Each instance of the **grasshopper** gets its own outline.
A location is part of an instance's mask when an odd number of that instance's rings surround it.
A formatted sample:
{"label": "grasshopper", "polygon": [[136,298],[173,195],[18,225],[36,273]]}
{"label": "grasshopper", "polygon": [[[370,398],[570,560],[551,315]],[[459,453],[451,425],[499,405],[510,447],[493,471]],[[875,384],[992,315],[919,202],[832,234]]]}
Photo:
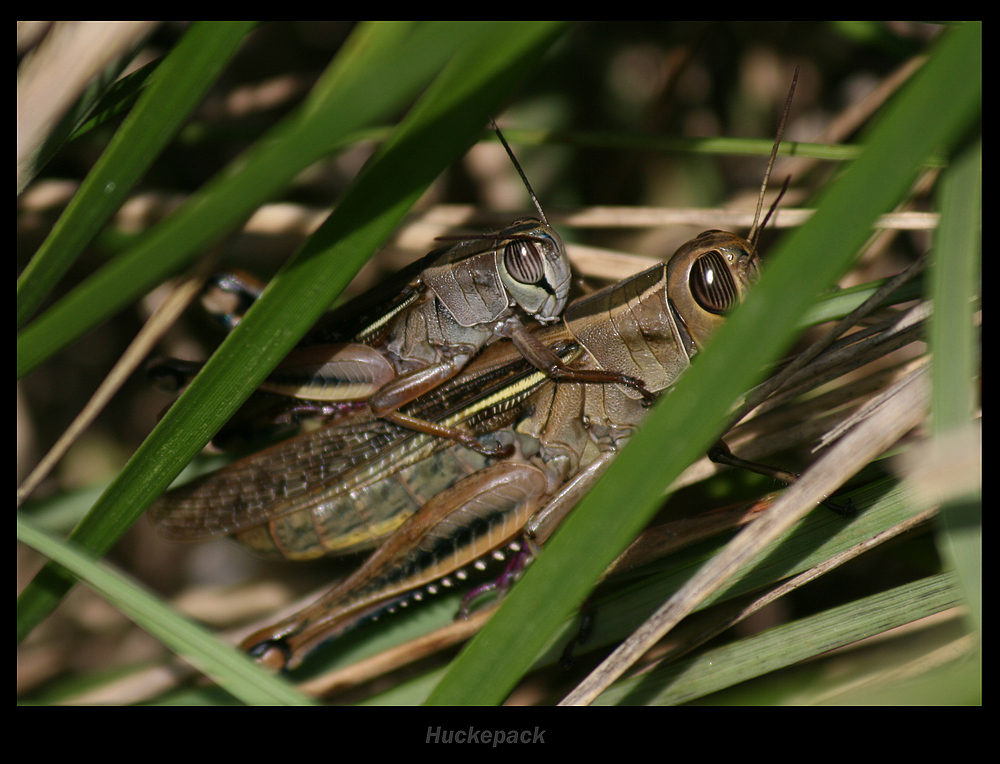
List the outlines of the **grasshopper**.
{"label": "grasshopper", "polygon": [[[153,520],[167,537],[190,540],[229,534],[259,554],[299,559],[379,547],[358,571],[305,610],[249,638],[243,645],[262,662],[275,668],[294,668],[312,648],[382,611],[413,590],[449,574],[524,534],[539,545],[607,467],[649,410],[642,395],[630,384],[587,385],[559,383],[526,361],[512,341],[491,344],[460,374],[408,405],[405,413],[450,427],[461,426],[485,446],[479,450],[392,422],[365,409],[286,441],[167,494],[151,510]],[[671,386],[731,309],[739,303],[758,274],[755,245],[733,234],[710,230],[680,248],[669,260],[571,304],[560,323],[537,329],[532,336],[572,370],[613,370],[643,382],[655,394]]]}
{"label": "grasshopper", "polygon": [[[438,383],[404,405],[400,420],[365,409],[293,438],[168,493],[151,507],[151,517],[167,537],[188,541],[228,534],[261,555],[304,559],[376,548],[356,572],[301,611],[248,637],[242,645],[262,664],[275,670],[296,668],[313,648],[408,599],[416,589],[461,573],[464,567],[521,538],[528,541],[519,565],[544,541],[607,468],[646,417],[649,397],[669,388],[751,287],[758,274],[757,221],[747,239],[719,230],[706,231],[677,250],[669,260],[570,304],[559,323],[539,327],[521,344],[512,336],[489,345],[459,373]],[[524,346],[544,348],[567,373],[561,377],[535,362]],[[438,436],[460,427],[467,441]],[[412,428],[410,419],[430,422],[431,428]],[[598,380],[606,384],[586,385],[575,382]]]}
{"label": "grasshopper", "polygon": [[[535,341],[523,322],[526,317],[547,325],[558,320],[566,306],[572,273],[562,239],[550,225],[511,149],[494,123],[495,130],[521,177],[540,216],[522,218],[503,229],[435,250],[385,283],[330,313],[284,360],[260,388],[260,392],[281,396],[269,415],[279,425],[309,414],[328,418],[366,402],[376,416],[404,426],[457,441],[476,451],[487,448],[466,432],[405,413],[404,406],[455,376],[483,346],[501,337],[510,339],[523,357],[553,378],[596,383],[616,382],[630,385],[651,401],[652,396],[639,381],[615,372],[568,369],[543,345]],[[243,307],[220,310],[220,320],[230,327],[238,323],[241,311],[262,289],[228,273],[214,284],[215,301],[235,301]],[[153,364],[149,372],[177,387],[200,368],[199,364],[170,359]]]}

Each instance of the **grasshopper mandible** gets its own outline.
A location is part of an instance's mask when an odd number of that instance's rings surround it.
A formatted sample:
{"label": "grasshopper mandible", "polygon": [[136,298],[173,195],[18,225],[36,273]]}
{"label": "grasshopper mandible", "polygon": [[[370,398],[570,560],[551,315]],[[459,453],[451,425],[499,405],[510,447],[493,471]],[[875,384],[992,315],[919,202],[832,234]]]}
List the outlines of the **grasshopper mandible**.
{"label": "grasshopper mandible", "polygon": [[[524,358],[553,378],[584,382],[629,384],[651,401],[641,382],[614,372],[569,369],[525,328],[525,317],[547,325],[558,320],[566,306],[572,273],[562,239],[550,225],[511,149],[494,123],[498,136],[519,173],[540,216],[522,218],[503,229],[432,251],[382,285],[330,313],[281,363],[259,389],[282,397],[271,416],[279,422],[305,415],[328,417],[341,411],[345,404],[367,402],[376,416],[404,426],[457,441],[476,451],[487,448],[461,429],[429,422],[402,411],[405,405],[455,376],[484,345],[501,337],[509,338]],[[201,365],[169,359],[152,366],[151,373],[179,385]],[[245,304],[260,292],[228,275],[216,284],[216,291]],[[239,310],[224,313],[223,322],[231,326],[239,321]]]}

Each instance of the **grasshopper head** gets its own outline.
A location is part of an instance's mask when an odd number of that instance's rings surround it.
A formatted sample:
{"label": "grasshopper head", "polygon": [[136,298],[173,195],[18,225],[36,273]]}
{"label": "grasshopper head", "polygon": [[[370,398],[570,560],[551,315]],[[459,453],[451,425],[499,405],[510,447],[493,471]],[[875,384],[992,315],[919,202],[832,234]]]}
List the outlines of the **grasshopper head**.
{"label": "grasshopper head", "polygon": [[517,221],[504,231],[505,237],[497,248],[497,266],[500,277],[512,302],[541,323],[550,323],[560,317],[566,305],[571,279],[571,271],[565,247],[559,235],[551,227],[536,218],[525,218]]}
{"label": "grasshopper head", "polygon": [[741,302],[758,275],[758,257],[754,246],[736,234],[710,229],[679,248],[667,263],[669,299],[692,339],[700,348],[725,319],[726,315]]}

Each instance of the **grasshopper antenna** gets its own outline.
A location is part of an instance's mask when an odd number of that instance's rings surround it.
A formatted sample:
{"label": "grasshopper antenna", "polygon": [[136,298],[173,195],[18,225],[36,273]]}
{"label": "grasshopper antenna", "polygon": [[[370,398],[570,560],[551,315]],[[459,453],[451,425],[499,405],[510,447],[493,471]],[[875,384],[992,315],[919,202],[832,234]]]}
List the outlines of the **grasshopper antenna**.
{"label": "grasshopper antenna", "polygon": [[[776,210],[780,202],[787,190],[791,180],[792,175],[787,175],[783,183],[782,187],[761,223],[758,232],[766,228],[767,224]],[[755,246],[754,242],[751,243]]]}
{"label": "grasshopper antenna", "polygon": [[495,120],[490,119],[494,130],[520,176],[528,192],[531,199],[539,213],[541,220],[547,226],[549,225],[548,221],[542,208],[527,178],[510,147],[500,130]]}
{"label": "grasshopper antenna", "polygon": [[[784,108],[778,127],[775,141],[772,149],[759,196],[753,224],[749,233],[747,240],[755,250],[756,240],[773,212],[777,202],[773,205],[765,218],[764,223],[758,226],[762,209],[765,193],[776,157],[790,109],[796,86],[800,67],[796,67]],[[786,179],[779,200],[784,193],[790,179]]]}

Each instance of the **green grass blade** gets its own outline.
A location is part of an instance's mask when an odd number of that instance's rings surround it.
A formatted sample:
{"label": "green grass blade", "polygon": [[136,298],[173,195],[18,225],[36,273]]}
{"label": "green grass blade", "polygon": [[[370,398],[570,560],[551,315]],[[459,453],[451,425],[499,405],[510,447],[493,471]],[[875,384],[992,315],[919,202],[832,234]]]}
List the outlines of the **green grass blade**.
{"label": "green grass blade", "polygon": [[982,618],[982,526],[981,435],[980,424],[974,418],[981,404],[979,397],[980,378],[979,337],[974,315],[981,307],[982,168],[982,143],[981,135],[958,158],[942,183],[941,194],[942,219],[935,241],[935,257],[932,275],[932,295],[935,309],[929,338],[933,359],[933,426],[938,445],[937,460],[945,463],[944,473],[967,476],[967,483],[941,490],[943,501],[940,547],[958,573],[966,591],[972,620],[981,634]]}
{"label": "green grass blade", "polygon": [[941,191],[942,219],[936,235],[932,287],[935,315],[930,336],[935,363],[935,390],[933,403],[936,415],[935,430],[940,433],[969,422],[979,404],[974,387],[978,365],[977,336],[973,315],[979,307],[977,298],[981,284],[982,180],[982,142],[978,139],[962,153],[943,181]]}
{"label": "green grass blade", "polygon": [[[762,365],[776,357],[790,342],[797,322],[812,302],[849,264],[865,240],[876,217],[891,208],[905,193],[924,160],[943,146],[949,147],[974,119],[981,106],[981,26],[967,24],[947,31],[924,67],[893,103],[867,138],[863,155],[824,193],[810,222],[786,238],[771,260],[758,288],[663,402],[608,473],[566,521],[491,622],[460,655],[429,701],[438,704],[480,704],[501,702],[556,629],[583,600],[593,581],[647,522],[669,482],[718,436],[718,424],[736,397],[754,382]],[[489,672],[490,683],[480,681]]]}
{"label": "green grass blade", "polygon": [[223,643],[209,631],[185,619],[160,599],[120,572],[39,529],[18,513],[17,520],[17,539],[64,566],[135,622],[178,654],[189,659],[194,665],[239,699],[248,704],[308,705],[313,703],[296,691],[284,680],[260,669],[242,653]]}
{"label": "green grass blade", "polygon": [[96,103],[74,122],[72,131],[67,140],[72,141],[131,111],[143,93],[147,88],[153,74],[164,59],[155,59],[117,80],[101,93],[100,101]]}
{"label": "green grass blade", "polygon": [[787,667],[865,638],[943,611],[959,604],[961,597],[953,575],[942,574],[858,600],[701,654],[654,670],[641,677],[622,681],[602,695],[597,705],[621,704],[670,705],[683,703]]}
{"label": "green grass blade", "polygon": [[183,124],[253,27],[255,22],[196,22],[157,68],[145,90],[100,159],[89,174],[54,228],[19,278],[17,286],[17,327],[22,326],[85,247],[127,198],[135,184],[157,158]]}

